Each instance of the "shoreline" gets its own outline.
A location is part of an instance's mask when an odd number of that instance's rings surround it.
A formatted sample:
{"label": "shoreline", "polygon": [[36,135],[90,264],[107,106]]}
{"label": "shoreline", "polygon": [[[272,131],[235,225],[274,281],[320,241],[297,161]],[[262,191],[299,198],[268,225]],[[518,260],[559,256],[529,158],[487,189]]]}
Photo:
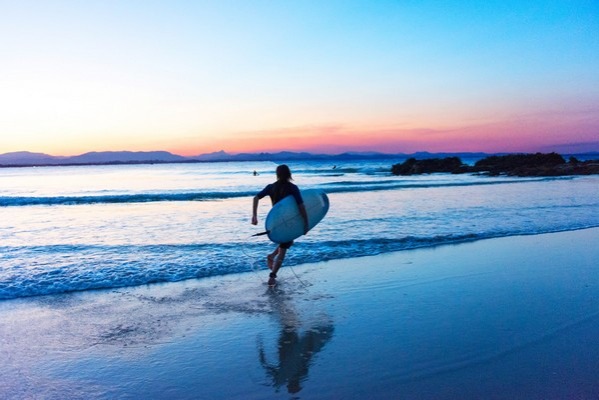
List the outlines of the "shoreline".
{"label": "shoreline", "polygon": [[599,275],[597,271],[599,227],[573,231],[495,238],[282,268],[278,287],[268,290],[265,270],[179,282],[0,301],[0,356],[6,361],[0,368],[0,393],[11,398],[218,398],[466,398],[595,398],[599,390],[594,374],[599,366]]}
{"label": "shoreline", "polygon": [[[433,243],[429,243],[411,244],[406,247],[370,254],[347,256],[342,256],[338,258],[329,258],[319,262],[309,261],[305,261],[302,263],[297,263],[293,253],[288,257],[284,266],[287,267],[301,268],[304,264],[339,262],[367,257],[374,257],[409,251],[432,249],[440,247],[472,243],[488,240],[516,237],[522,237],[571,232],[592,229],[599,229],[599,226],[588,226],[575,228],[559,229],[547,232],[537,233],[530,233],[522,232],[505,236],[492,234],[485,236],[464,235],[463,237],[448,239],[450,240]],[[229,273],[218,273],[210,275],[183,278],[178,280],[166,280],[154,281],[146,283],[126,284],[115,286],[86,288],[39,294],[30,294],[14,296],[10,297],[0,292],[0,304],[4,302],[17,301],[21,299],[33,299],[48,296],[55,296],[75,294],[79,293],[98,292],[133,289],[150,285],[174,284],[206,279],[216,279],[248,273],[267,274],[268,271],[264,262],[262,269],[254,269]],[[260,260],[253,255],[242,252],[244,256],[253,260],[250,264],[255,265],[260,263]]]}

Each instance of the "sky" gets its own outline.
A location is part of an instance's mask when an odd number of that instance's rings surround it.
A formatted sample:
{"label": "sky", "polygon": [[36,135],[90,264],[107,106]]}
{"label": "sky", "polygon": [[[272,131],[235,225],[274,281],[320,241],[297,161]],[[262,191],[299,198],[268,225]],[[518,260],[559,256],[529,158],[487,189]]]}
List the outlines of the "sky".
{"label": "sky", "polygon": [[189,156],[224,150],[230,153],[290,150],[337,154],[347,151],[414,152],[526,152],[547,151],[570,152],[599,151],[599,0],[412,1],[408,0],[317,0],[111,1],[0,0],[0,152],[28,151],[67,156],[92,151],[142,151],[165,150]]}

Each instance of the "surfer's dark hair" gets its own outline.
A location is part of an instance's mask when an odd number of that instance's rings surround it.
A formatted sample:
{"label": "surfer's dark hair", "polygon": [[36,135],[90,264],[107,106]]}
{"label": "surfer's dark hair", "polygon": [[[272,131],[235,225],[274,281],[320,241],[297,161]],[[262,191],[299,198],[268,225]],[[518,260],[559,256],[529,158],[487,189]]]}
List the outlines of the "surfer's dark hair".
{"label": "surfer's dark hair", "polygon": [[284,164],[277,166],[276,172],[277,178],[280,181],[288,181],[292,180],[292,177],[291,172],[288,166]]}

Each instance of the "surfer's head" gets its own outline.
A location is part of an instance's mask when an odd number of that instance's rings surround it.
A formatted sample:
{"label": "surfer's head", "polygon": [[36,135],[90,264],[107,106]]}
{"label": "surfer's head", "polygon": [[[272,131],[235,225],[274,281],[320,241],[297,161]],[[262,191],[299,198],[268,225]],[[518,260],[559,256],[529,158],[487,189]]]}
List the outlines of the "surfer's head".
{"label": "surfer's head", "polygon": [[284,164],[277,166],[276,172],[277,178],[280,181],[288,181],[292,180],[292,177],[291,172],[288,166]]}

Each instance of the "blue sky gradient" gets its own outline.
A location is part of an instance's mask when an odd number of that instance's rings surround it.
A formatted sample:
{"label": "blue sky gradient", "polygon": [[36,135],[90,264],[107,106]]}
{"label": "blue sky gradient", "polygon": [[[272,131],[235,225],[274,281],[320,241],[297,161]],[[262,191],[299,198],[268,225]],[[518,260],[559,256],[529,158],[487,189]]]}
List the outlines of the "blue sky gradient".
{"label": "blue sky gradient", "polygon": [[599,1],[468,1],[455,3],[434,1],[345,1],[0,1],[2,44],[0,54],[0,129],[3,139],[0,152],[26,150],[68,155],[94,150],[168,150],[188,155],[225,149],[230,152],[288,150],[336,152],[349,150],[410,151],[538,151],[582,142],[586,150],[599,150]]}

